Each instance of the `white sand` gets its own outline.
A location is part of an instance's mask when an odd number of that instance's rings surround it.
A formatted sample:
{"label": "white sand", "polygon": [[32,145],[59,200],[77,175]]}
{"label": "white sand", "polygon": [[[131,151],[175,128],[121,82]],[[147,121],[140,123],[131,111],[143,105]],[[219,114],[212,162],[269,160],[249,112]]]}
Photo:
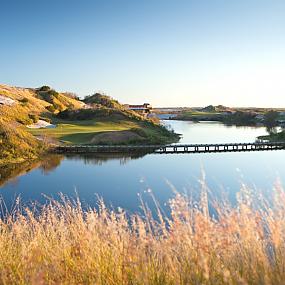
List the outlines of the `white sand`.
{"label": "white sand", "polygon": [[2,95],[0,95],[0,104],[4,105],[11,106],[16,103],[15,102],[13,99],[12,99]]}
{"label": "white sand", "polygon": [[37,123],[30,125],[27,126],[27,127],[32,129],[47,128],[55,128],[56,126],[57,125],[50,124],[50,123],[43,120],[39,120]]}

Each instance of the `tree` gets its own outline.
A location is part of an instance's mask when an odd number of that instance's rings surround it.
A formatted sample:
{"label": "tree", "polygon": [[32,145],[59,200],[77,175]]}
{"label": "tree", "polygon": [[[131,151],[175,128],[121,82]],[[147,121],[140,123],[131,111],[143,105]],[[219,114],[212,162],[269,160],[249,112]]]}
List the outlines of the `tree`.
{"label": "tree", "polygon": [[266,127],[268,132],[271,133],[277,132],[276,131],[276,127],[278,124],[278,119],[279,115],[278,112],[272,110],[266,113],[265,114],[264,119],[264,123]]}

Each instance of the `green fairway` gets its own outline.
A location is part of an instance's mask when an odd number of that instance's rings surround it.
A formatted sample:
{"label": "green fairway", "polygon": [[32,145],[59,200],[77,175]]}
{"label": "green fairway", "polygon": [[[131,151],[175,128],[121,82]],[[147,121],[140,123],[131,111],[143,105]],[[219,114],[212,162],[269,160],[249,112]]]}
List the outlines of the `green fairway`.
{"label": "green fairway", "polygon": [[40,136],[49,137],[67,144],[93,144],[97,142],[96,138],[100,138],[100,143],[105,144],[138,144],[142,143],[147,144],[159,144],[170,143],[178,140],[179,136],[164,129],[166,128],[143,121],[137,121],[125,119],[126,120],[113,120],[101,119],[100,121],[96,120],[76,121],[61,121],[53,122],[56,124],[56,128],[36,129],[29,129],[30,133],[36,136]]}
{"label": "green fairway", "polygon": [[74,144],[81,144],[88,143],[92,137],[98,133],[109,131],[117,131],[128,130],[141,127],[138,123],[126,120],[116,121],[99,121],[89,120],[87,121],[80,121],[64,122],[57,124],[56,128],[38,129],[30,129],[29,132],[37,136],[43,135],[51,137],[67,143]]}

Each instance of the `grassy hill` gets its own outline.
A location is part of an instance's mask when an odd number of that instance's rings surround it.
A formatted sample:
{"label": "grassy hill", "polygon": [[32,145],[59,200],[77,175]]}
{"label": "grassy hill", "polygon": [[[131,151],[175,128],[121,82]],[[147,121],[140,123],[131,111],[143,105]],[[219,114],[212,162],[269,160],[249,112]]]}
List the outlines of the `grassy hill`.
{"label": "grassy hill", "polygon": [[63,143],[72,144],[102,144],[106,145],[115,144],[164,144],[179,140],[178,135],[168,130],[155,121],[149,120],[138,114],[127,109],[117,101],[107,96],[99,94],[87,97],[84,101],[87,104],[85,109],[68,109],[59,113],[54,121],[57,125],[57,128],[51,129],[39,129],[31,130],[31,133],[38,136],[43,135],[56,139]]}
{"label": "grassy hill", "polygon": [[31,130],[31,133],[37,136],[45,135],[63,143],[72,144],[102,144],[106,145],[115,144],[162,144],[177,141],[179,137],[162,126],[158,122],[147,119],[139,114],[127,109],[116,100],[108,96],[97,93],[86,97],[83,101],[86,105],[80,109],[70,108],[58,113],[53,122],[57,124],[57,128],[51,129],[39,129]]}
{"label": "grassy hill", "polygon": [[[80,108],[85,104],[66,95],[55,91],[48,87],[46,90],[39,89],[14,87],[1,84],[0,89],[1,102],[0,105],[0,164],[11,162],[19,162],[28,159],[32,159],[37,157],[46,149],[46,145],[41,141],[37,139],[31,134],[27,130],[26,126],[35,123],[40,119],[48,120],[52,120],[55,114],[68,108],[72,108],[75,109]],[[4,103],[6,98],[6,100],[9,104]]]}
{"label": "grassy hill", "polygon": [[116,100],[106,95],[105,95],[98,93],[93,94],[93,95],[85,97],[84,102],[85,103],[89,106],[98,111],[101,110],[101,113],[104,109],[108,115],[109,112],[113,113],[115,112],[131,119],[144,120],[145,120],[145,117],[136,112],[133,111],[128,109],[123,105],[121,104]]}
{"label": "grassy hill", "polygon": [[79,101],[68,96],[63,93],[59,93],[47,86],[42,87],[37,89],[29,88],[22,88],[9,86],[0,84],[0,95],[11,99],[14,101],[14,105],[0,105],[0,117],[7,121],[14,121],[18,122],[23,125],[33,123],[33,116],[41,116],[45,117],[50,118],[55,114],[61,111],[65,110],[69,108],[78,109],[85,105],[83,102]]}
{"label": "grassy hill", "polygon": [[46,147],[45,144],[38,140],[25,130],[19,123],[13,122],[6,122],[1,119],[0,122],[0,164],[7,163],[5,162],[11,161],[16,162],[20,162],[27,159],[34,159],[38,157],[40,153],[44,151]]}
{"label": "grassy hill", "polygon": [[[54,90],[48,86],[43,86],[39,88],[20,88],[0,84],[0,164],[34,158],[40,155],[48,146],[42,142],[52,142],[74,144],[163,144],[177,141],[179,137],[162,126],[158,122],[147,119],[140,115],[127,109],[117,101],[108,96],[97,93],[80,101],[73,93],[61,93]],[[48,121],[55,125],[55,128],[45,129],[28,129],[27,126],[37,123],[39,120]]]}

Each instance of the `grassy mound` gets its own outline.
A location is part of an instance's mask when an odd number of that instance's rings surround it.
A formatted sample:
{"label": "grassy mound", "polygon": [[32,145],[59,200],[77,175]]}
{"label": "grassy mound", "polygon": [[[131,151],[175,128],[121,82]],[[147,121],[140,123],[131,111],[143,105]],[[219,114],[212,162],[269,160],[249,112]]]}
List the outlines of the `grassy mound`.
{"label": "grassy mound", "polygon": [[48,86],[44,86],[36,90],[37,96],[38,98],[47,102],[51,104],[46,109],[52,113],[56,114],[67,109],[76,109],[81,108],[84,104],[78,100],[67,95],[63,93],[60,93],[52,89],[51,90]]}
{"label": "grassy mound", "polygon": [[130,143],[131,144],[139,143],[143,143],[145,139],[144,137],[137,133],[135,129],[134,130],[130,129],[130,130],[115,131],[109,132],[102,132],[95,135],[91,138],[90,143],[97,145],[101,145],[112,144],[112,145],[116,144],[120,145],[125,143],[126,142]]}
{"label": "grassy mound", "polygon": [[[163,126],[156,122],[146,118],[134,112],[127,109],[117,101],[108,96],[97,93],[87,97],[83,101],[88,105],[83,109],[67,109],[57,114],[58,123],[58,127],[54,129],[44,130],[44,133],[67,143],[74,144],[102,144],[106,145],[117,144],[165,144],[179,141],[179,136],[173,132],[169,131]],[[43,130],[32,130],[31,132],[36,135],[42,134]]]}
{"label": "grassy mound", "polygon": [[25,159],[33,159],[37,157],[45,148],[44,144],[38,140],[33,136],[27,132],[18,124],[14,122],[5,122],[2,120],[0,120],[0,164],[10,162],[19,162]]}
{"label": "grassy mound", "polygon": [[121,109],[122,107],[122,106],[118,101],[114,99],[109,96],[98,93],[95,93],[95,94],[85,97],[84,101],[86,104],[93,105],[97,105],[104,106],[108,108]]}
{"label": "grassy mound", "polygon": [[92,106],[95,110],[99,110],[107,112],[107,113],[113,110],[114,111],[122,113],[124,116],[140,120],[145,120],[145,117],[142,116],[136,112],[130,110],[126,108],[116,100],[109,96],[100,94],[101,93],[95,93],[95,94],[85,97],[84,101],[87,105]]}

